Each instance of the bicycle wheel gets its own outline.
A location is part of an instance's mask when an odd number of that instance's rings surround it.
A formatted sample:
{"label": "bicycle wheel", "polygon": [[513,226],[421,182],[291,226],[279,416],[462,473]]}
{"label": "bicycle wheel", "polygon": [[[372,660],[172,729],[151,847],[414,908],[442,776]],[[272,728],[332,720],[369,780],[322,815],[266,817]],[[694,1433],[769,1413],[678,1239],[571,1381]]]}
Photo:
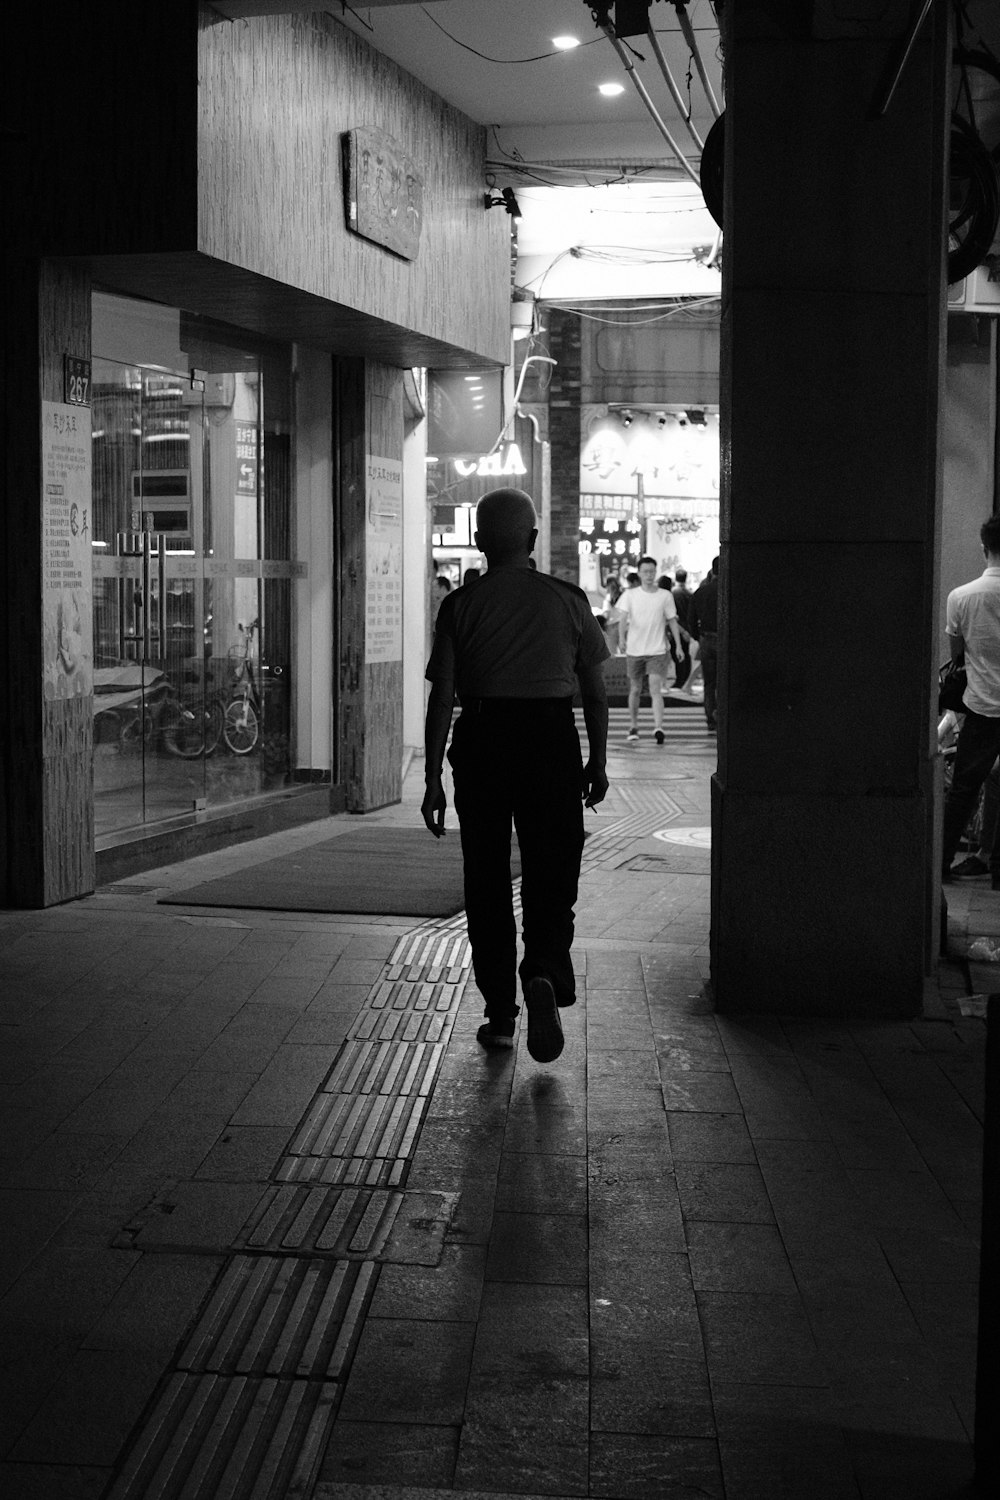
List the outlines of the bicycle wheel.
{"label": "bicycle wheel", "polygon": [[210,755],[215,751],[219,744],[223,734],[225,712],[223,703],[218,699],[214,699],[206,711],[206,723],[205,756]]}
{"label": "bicycle wheel", "polygon": [[238,698],[229,703],[225,711],[222,732],[225,743],[232,753],[239,755],[248,755],[255,747],[259,738],[259,724],[257,714],[248,698]]}
{"label": "bicycle wheel", "polygon": [[209,717],[209,712],[201,708],[187,708],[180,704],[171,704],[165,712],[162,727],[163,742],[168,752],[181,758],[192,759],[200,757],[205,751]]}

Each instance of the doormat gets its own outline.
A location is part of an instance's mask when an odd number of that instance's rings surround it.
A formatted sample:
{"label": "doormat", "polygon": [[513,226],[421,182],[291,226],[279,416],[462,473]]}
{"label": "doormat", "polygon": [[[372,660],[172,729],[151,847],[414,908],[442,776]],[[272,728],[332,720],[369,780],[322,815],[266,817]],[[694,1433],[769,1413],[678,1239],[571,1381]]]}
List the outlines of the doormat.
{"label": "doormat", "polygon": [[[333,913],[412,916],[451,916],[464,908],[461,846],[457,829],[436,841],[426,829],[374,827],[342,835],[161,897],[158,904]],[[512,875],[521,874],[516,844],[512,851]]]}

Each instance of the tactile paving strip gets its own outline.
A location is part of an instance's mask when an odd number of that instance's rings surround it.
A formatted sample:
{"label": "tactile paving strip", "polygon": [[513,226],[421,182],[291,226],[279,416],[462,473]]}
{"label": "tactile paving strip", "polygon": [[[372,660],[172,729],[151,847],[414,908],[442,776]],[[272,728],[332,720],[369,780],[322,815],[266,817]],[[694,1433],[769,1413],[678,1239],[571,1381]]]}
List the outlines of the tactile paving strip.
{"label": "tactile paving strip", "polygon": [[370,1092],[321,1093],[313,1103],[276,1174],[281,1181],[320,1179],[327,1182],[362,1182],[394,1185],[401,1181],[427,1105],[428,1089],[410,1094],[386,1094]]}
{"label": "tactile paving strip", "polygon": [[402,1191],[402,1183],[469,972],[471,956],[461,915],[457,922],[420,927],[399,940],[277,1170],[277,1180],[238,1237],[222,1277],[174,1362],[175,1368],[134,1438],[107,1500],[282,1500],[311,1493],[382,1262],[437,1265],[458,1195]]}
{"label": "tactile paving strip", "polygon": [[330,1187],[298,1182],[274,1187],[266,1193],[239,1237],[239,1248],[249,1251],[332,1257],[341,1259],[394,1260],[410,1264],[437,1264],[441,1256],[444,1234],[454,1209],[455,1195],[428,1191],[407,1192],[339,1186]]}
{"label": "tactile paving strip", "polygon": [[129,1453],[124,1469],[108,1493],[107,1500],[279,1500],[311,1494],[342,1389],[338,1382],[177,1373],[168,1382]]}
{"label": "tactile paving strip", "polygon": [[379,1273],[373,1262],[264,1257],[234,1256],[177,1359],[178,1369],[188,1373],[213,1373],[337,1380],[345,1377]]}

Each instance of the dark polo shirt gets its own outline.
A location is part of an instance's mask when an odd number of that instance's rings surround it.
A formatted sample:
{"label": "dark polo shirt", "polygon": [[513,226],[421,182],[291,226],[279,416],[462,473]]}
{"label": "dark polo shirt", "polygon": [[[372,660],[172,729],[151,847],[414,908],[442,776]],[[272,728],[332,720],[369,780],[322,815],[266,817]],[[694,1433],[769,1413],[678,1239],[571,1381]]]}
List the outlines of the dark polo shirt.
{"label": "dark polo shirt", "polygon": [[611,654],[586,594],[576,586],[529,568],[503,565],[490,568],[474,587],[456,590],[445,597],[437,614],[433,647],[425,675],[432,683],[453,684],[460,698],[571,698],[577,690],[576,671],[599,664]]}

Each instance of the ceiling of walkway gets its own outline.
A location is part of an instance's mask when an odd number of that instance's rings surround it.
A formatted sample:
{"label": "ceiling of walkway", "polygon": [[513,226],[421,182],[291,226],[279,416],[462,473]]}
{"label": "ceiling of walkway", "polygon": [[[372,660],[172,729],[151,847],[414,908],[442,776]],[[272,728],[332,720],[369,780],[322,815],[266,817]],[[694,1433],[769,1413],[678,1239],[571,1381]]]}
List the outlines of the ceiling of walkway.
{"label": "ceiling of walkway", "polygon": [[[720,274],[711,262],[717,247],[717,226],[705,208],[697,178],[701,146],[723,101],[719,35],[713,0],[652,0],[649,15],[657,46],[638,34],[625,44],[634,75],[594,19],[590,0],[425,0],[425,4],[383,0],[349,6],[342,0],[329,0],[326,12],[488,129],[488,166],[498,192],[511,187],[521,212],[516,221],[517,283],[546,300],[578,302],[596,298],[713,297],[720,293]],[[970,48],[986,44],[1000,55],[1000,7],[995,0],[954,0],[960,31]],[[216,9],[234,17],[316,9],[316,0],[212,0]],[[899,0],[900,50],[910,21],[922,9]],[[663,123],[656,126],[634,83],[640,80]],[[564,50],[553,39],[569,36],[580,44]],[[620,94],[601,94],[603,83],[623,86]],[[624,7],[619,3],[611,12],[621,22]],[[682,102],[672,96],[667,73]]]}
{"label": "ceiling of walkway", "polygon": [[[682,169],[643,104],[610,40],[598,29],[586,0],[431,0],[417,5],[384,0],[373,5],[329,3],[328,13],[488,129],[488,156],[497,191],[512,187],[522,216],[517,221],[518,283],[547,298],[719,294],[719,273],[704,267],[717,233],[697,185]],[[683,100],[689,101],[694,127],[702,141],[715,119],[672,2],[655,0],[650,11],[657,40]],[[696,177],[700,152],[672,96],[647,38],[633,36],[631,62]],[[688,0],[687,13],[709,83],[721,108],[722,90],[718,29],[710,0]],[[316,8],[275,0],[218,0],[216,7],[231,16]],[[580,46],[560,51],[552,38],[575,36]],[[601,95],[600,84],[623,85],[619,95]]]}

